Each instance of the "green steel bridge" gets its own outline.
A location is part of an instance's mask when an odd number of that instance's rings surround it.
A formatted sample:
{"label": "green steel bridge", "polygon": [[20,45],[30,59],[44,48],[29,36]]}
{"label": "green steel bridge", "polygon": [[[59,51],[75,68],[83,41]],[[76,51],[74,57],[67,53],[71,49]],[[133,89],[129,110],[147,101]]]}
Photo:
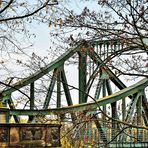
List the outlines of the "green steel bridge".
{"label": "green steel bridge", "polygon": [[[148,85],[148,79],[145,78],[131,86],[127,87],[107,65],[108,59],[116,54],[118,55],[131,49],[139,49],[137,44],[128,46],[123,40],[104,40],[102,41],[82,41],[75,46],[68,50],[58,58],[32,75],[10,86],[0,92],[0,116],[1,120],[0,127],[0,145],[4,147],[23,147],[25,142],[23,140],[23,132],[28,130],[27,134],[34,133],[33,139],[25,139],[27,144],[31,147],[37,147],[37,143],[42,147],[97,147],[109,148],[112,147],[129,147],[148,147],[148,101],[146,93],[146,89]],[[36,94],[37,82],[44,77],[49,78],[49,85],[45,95],[41,98],[42,107],[37,107],[36,102],[37,96]],[[23,94],[28,100],[29,108],[24,107],[20,108],[15,107],[15,104],[12,95],[15,91]],[[75,63],[77,63],[77,71],[70,76],[75,80],[78,86],[72,86],[68,79],[65,68],[67,63],[72,67],[69,61],[75,59]],[[20,117],[25,115],[29,117],[27,123],[21,123]],[[72,92],[72,88],[78,92],[78,104],[73,103],[77,100]],[[50,103],[52,102],[53,92],[56,97],[56,104],[52,108]],[[43,136],[45,130],[46,136],[42,137],[35,136],[35,130]],[[17,140],[16,135],[13,139],[13,132],[18,134],[21,138]],[[66,99],[67,105],[62,106],[63,98]],[[28,88],[29,95],[23,92],[24,88]],[[113,86],[117,87],[119,91],[114,92]],[[31,133],[26,127],[34,129]],[[13,116],[15,123],[10,123]],[[95,91],[92,97],[91,93],[92,89]],[[3,135],[8,133],[8,138]],[[78,75],[78,79],[77,81],[76,75]],[[42,131],[38,129],[42,127]],[[51,77],[48,77],[50,72]],[[47,138],[49,135],[50,139]]]}

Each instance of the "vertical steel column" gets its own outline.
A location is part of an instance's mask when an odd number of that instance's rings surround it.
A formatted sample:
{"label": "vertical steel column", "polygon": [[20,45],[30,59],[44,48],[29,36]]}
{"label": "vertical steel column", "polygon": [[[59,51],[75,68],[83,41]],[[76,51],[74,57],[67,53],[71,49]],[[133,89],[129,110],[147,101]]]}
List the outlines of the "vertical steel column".
{"label": "vertical steel column", "polygon": [[99,53],[98,53],[101,58],[102,54],[102,49],[103,43],[101,43],[99,44],[100,48],[99,52],[100,51]]}
{"label": "vertical steel column", "polygon": [[60,108],[61,106],[61,73],[59,69],[58,68],[57,79],[57,108]]}
{"label": "vertical steel column", "polygon": [[[117,118],[117,112],[116,108],[117,104],[116,102],[112,103],[111,104],[111,110],[112,118],[115,119]],[[116,123],[117,124],[113,119],[112,122],[112,130],[111,139],[113,139],[116,134],[117,127]],[[112,90],[108,79],[107,87],[108,93],[110,96],[112,94]]]}
{"label": "vertical steel column", "polygon": [[122,100],[122,119],[124,122],[126,115],[126,99],[124,97]]}
{"label": "vertical steel column", "polygon": [[112,90],[109,79],[107,79],[106,82],[106,84],[108,95],[111,95],[113,93]]}
{"label": "vertical steel column", "polygon": [[[103,86],[102,89],[103,87],[102,91],[104,91],[102,93],[104,98],[106,95],[106,79],[104,79],[103,82]],[[103,105],[103,111],[106,115],[106,105]],[[104,123],[102,124],[105,125],[105,124],[104,120],[105,122],[106,118],[103,114],[103,121]]]}
{"label": "vertical steel column", "polygon": [[[111,113],[113,118],[116,118],[116,102],[115,102],[111,104]],[[111,83],[110,85],[110,81],[108,78],[106,81],[106,84],[108,95],[112,95],[113,91],[112,93]],[[116,128],[116,124],[112,119],[112,126],[111,131],[112,129],[112,134],[108,137],[110,137],[110,140],[114,137],[116,133],[115,132]]]}
{"label": "vertical steel column", "polygon": [[[30,109],[33,110],[34,110],[34,82],[30,84]],[[33,118],[33,116],[29,116],[28,122],[32,122]]]}
{"label": "vertical steel column", "polygon": [[[56,107],[59,108],[61,107],[61,80],[62,82],[61,77],[61,68],[58,68],[57,75],[57,102]],[[60,116],[58,113],[58,119],[60,119],[60,121],[63,121],[65,116],[64,114],[60,114]]]}
{"label": "vertical steel column", "polygon": [[148,126],[148,101],[145,94],[144,89],[143,92],[143,97],[142,102],[143,110],[145,117],[144,116],[146,126]]}
{"label": "vertical steel column", "polygon": [[79,58],[79,104],[86,102],[85,97],[86,93],[85,95],[86,87],[86,69],[87,71],[86,66],[87,57],[85,52],[78,52]]}
{"label": "vertical steel column", "polygon": [[33,110],[34,108],[34,82],[30,84],[30,109]]}
{"label": "vertical steel column", "polygon": [[[116,119],[117,115],[116,117],[116,111],[117,113],[116,108],[116,102],[112,103],[111,102],[111,106],[112,112],[111,110],[112,116],[113,117],[111,118]],[[113,119],[112,122],[112,137],[113,139],[116,134],[117,126],[116,124],[117,124]]]}
{"label": "vertical steel column", "polygon": [[103,57],[101,57],[103,61],[106,59],[106,55],[105,57],[106,51],[106,43],[104,41],[103,46],[104,44],[103,49],[104,47],[103,51],[103,55],[104,53]]}
{"label": "vertical steel column", "polygon": [[[136,105],[137,109],[137,124],[138,126],[142,126],[142,96],[139,96],[139,98],[137,102],[137,107]],[[140,129],[137,129],[137,139],[141,141],[142,141],[142,135],[143,137],[142,133],[142,129],[138,128]]]}
{"label": "vertical steel column", "polygon": [[98,82],[97,86],[96,87],[96,91],[94,97],[95,100],[99,98],[101,90],[101,86],[102,80],[101,78]]}

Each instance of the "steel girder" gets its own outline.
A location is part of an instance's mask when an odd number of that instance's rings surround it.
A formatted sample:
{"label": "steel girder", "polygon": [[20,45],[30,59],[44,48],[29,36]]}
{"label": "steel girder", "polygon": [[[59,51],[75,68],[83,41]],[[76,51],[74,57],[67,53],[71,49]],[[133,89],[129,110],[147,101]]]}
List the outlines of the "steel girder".
{"label": "steel girder", "polygon": [[[120,100],[125,97],[130,96],[136,93],[141,91],[148,86],[148,79],[146,78],[133,85],[128,87],[121,90],[120,91],[108,96],[101,98],[100,98],[94,102],[95,101],[87,103],[79,104],[74,105],[65,107],[52,109],[48,109],[40,110],[42,113],[43,114],[45,115],[54,114],[66,113],[75,112],[87,110],[91,110],[97,108],[98,106],[102,106],[108,104],[113,103]],[[27,110],[19,109],[11,109],[10,111],[9,109],[10,115],[37,115],[39,111],[39,110],[35,110],[25,109]]]}
{"label": "steel girder", "polygon": [[[114,118],[116,118],[115,111],[116,113],[115,107],[116,109],[116,101],[123,99],[128,96],[131,98],[132,94],[137,93],[145,88],[148,84],[147,79],[145,79],[136,84],[131,87],[127,88],[126,87],[122,81],[105,65],[103,61],[93,49],[91,48],[95,46],[93,45],[92,47],[92,43],[88,43],[84,42],[71,49],[70,49],[57,59],[49,64],[45,67],[41,68],[41,70],[17,83],[16,83],[9,88],[1,92],[1,100],[2,100],[7,96],[11,96],[11,93],[25,86],[30,84],[30,110],[17,110],[14,108],[12,99],[9,97],[7,97],[10,108],[9,113],[10,111],[10,115],[15,115],[14,118],[18,115],[22,115],[24,113],[28,115],[33,116],[37,114],[37,112],[42,112],[44,115],[52,113],[58,114],[61,113],[74,112],[97,108],[98,105],[101,106],[112,103],[111,104],[112,108],[112,114],[114,114]],[[64,67],[64,63],[72,56],[76,53],[80,54],[79,55],[79,101],[80,105],[73,105],[72,100],[72,98],[70,93],[68,84],[64,70],[64,68],[61,69],[60,68],[60,67]],[[44,106],[44,110],[35,110],[34,107],[34,82],[51,71],[53,70],[55,71],[59,70],[60,69],[60,74],[56,76],[56,72],[53,73],[53,77],[51,81],[45,101]],[[93,77],[95,74],[99,69],[102,69],[109,77],[110,78],[105,79],[103,83],[103,91],[104,97],[96,101],[98,102],[93,102],[85,103],[87,102],[87,98],[86,94],[89,94],[89,90],[91,86],[93,81]],[[50,102],[50,100],[52,93],[54,87],[55,81],[59,81],[60,79],[63,86],[68,105],[68,107],[63,108],[59,108],[60,106],[60,97],[59,95],[57,96],[58,100],[56,109],[47,109]],[[90,57],[94,64],[98,65],[97,66],[92,75],[88,81],[86,79],[86,63],[87,57]],[[117,93],[113,94],[111,88],[108,83],[109,79],[120,89],[122,90]],[[147,114],[148,110],[147,101],[145,96],[141,101],[146,103],[145,104],[143,103],[144,112]],[[100,45],[99,46],[103,45],[101,41],[96,43]],[[60,90],[60,86],[57,85],[57,90],[61,91]],[[106,88],[109,96],[105,97],[106,95]],[[116,47],[116,44],[119,42],[114,42],[114,46]],[[106,43],[108,49],[109,44],[110,43]],[[148,118],[148,115],[146,115],[146,118]]]}
{"label": "steel girder", "polygon": [[9,88],[1,92],[0,91],[1,96],[5,96],[10,94],[15,91],[18,90],[23,87],[34,82],[43,76],[47,74],[54,69],[59,67],[63,65],[65,61],[71,57],[73,55],[80,49],[80,45],[77,45],[77,46],[71,49],[70,49],[58,58],[49,64],[45,67],[44,67],[40,69],[42,70],[38,71],[30,76],[16,83]]}

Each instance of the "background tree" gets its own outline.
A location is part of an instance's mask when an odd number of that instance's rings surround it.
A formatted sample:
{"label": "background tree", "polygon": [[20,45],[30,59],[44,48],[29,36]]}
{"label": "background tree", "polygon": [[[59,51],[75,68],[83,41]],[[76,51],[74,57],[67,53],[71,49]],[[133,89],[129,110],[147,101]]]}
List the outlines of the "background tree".
{"label": "background tree", "polygon": [[[6,1],[0,0],[0,52],[1,50],[0,58],[0,69],[1,83],[0,87],[2,91],[3,90],[9,87],[14,83],[31,74],[42,66],[44,65],[45,67],[45,61],[49,58],[45,57],[42,60],[42,58],[31,51],[34,47],[34,39],[36,38],[36,34],[32,31],[34,26],[40,26],[40,24],[46,24],[48,27],[48,24],[52,21],[54,17],[54,13],[53,6],[58,5],[58,2],[55,0],[32,0],[34,1],[25,0],[21,1],[17,0],[10,0]],[[19,95],[17,95],[21,97],[16,101],[16,106],[20,106],[22,99],[25,107],[26,103],[27,99]],[[27,93],[27,89],[25,89],[23,94]],[[34,63],[33,65],[31,64]]]}
{"label": "background tree", "polygon": [[[112,55],[117,58],[111,59],[111,57],[106,58],[107,64],[116,70],[117,75],[123,74],[133,76],[141,76],[148,77],[147,72],[148,74],[147,68],[148,40],[147,38],[148,32],[147,20],[148,16],[148,11],[147,7],[148,3],[146,0],[140,1],[142,0],[133,1],[135,0],[100,0],[98,1],[89,1],[88,4],[81,12],[74,9],[70,9],[65,6],[63,10],[64,15],[62,19],[63,19],[63,37],[61,32],[57,32],[54,34],[56,39],[58,38],[64,39],[70,46],[84,39],[87,41],[106,40],[120,40],[120,43],[125,45],[119,53],[114,52]],[[91,2],[95,5],[88,6]],[[65,38],[67,31],[69,35]],[[63,8],[59,8],[60,6],[57,7],[61,10]]]}
{"label": "background tree", "polygon": [[[25,49],[33,48],[33,40],[36,36],[36,35],[32,30],[33,26],[37,24],[50,22],[52,19],[53,13],[52,8],[53,6],[58,4],[58,2],[57,1],[49,0],[35,0],[31,1],[27,0],[20,1],[16,0],[10,0],[6,1],[0,0],[0,25],[1,23],[0,32],[0,42],[1,58],[0,62],[1,66],[1,75],[5,72],[7,73],[4,73],[10,75],[10,73],[13,73],[13,70],[10,70],[11,64],[12,63],[20,64],[20,60],[23,55],[24,58],[30,58],[31,56],[31,51],[29,56],[28,52],[30,50],[26,51]],[[11,63],[9,64],[8,65],[10,59]]]}

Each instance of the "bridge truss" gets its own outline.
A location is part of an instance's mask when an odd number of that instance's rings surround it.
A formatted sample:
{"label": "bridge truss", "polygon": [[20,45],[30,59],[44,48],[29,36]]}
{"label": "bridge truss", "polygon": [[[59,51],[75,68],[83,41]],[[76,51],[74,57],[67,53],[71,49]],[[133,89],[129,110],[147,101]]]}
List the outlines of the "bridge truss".
{"label": "bridge truss", "polygon": [[[129,147],[129,144],[132,148],[136,144],[144,147],[148,146],[148,100],[146,97],[145,90],[148,85],[148,80],[146,77],[137,83],[128,87],[123,83],[107,65],[108,59],[115,55],[121,54],[124,49],[126,53],[126,44],[120,40],[107,40],[105,41],[83,41],[67,51],[57,59],[30,76],[10,86],[7,86],[7,89],[1,91],[0,100],[1,106],[0,111],[6,115],[6,123],[10,123],[10,117],[14,118],[15,123],[20,124],[21,122],[19,117],[24,115],[28,116],[27,124],[38,123],[51,123],[51,118],[58,123],[63,124],[62,129],[64,132],[61,139],[64,143],[63,137],[69,140],[64,144],[70,145],[81,145],[85,146],[91,145],[94,147],[120,147]],[[73,57],[78,66],[76,73],[70,76],[77,81],[78,85],[74,87],[68,80],[66,73],[65,66]],[[38,86],[36,86],[38,81],[43,78],[48,79],[49,83],[47,90],[42,97],[40,104],[36,104],[36,94]],[[29,103],[29,108],[21,107],[23,108],[16,108],[12,96],[14,92],[22,93],[28,100],[25,104]],[[72,88],[78,91],[78,104],[74,104],[75,100],[75,96],[72,92]],[[54,108],[51,105],[53,94],[56,95]],[[63,97],[67,103],[67,107],[62,105]],[[115,92],[114,93],[113,86],[117,87],[119,91]],[[29,88],[27,94],[22,90]],[[129,48],[139,48],[134,45]],[[94,91],[93,97],[91,94],[92,88]],[[74,77],[78,74],[78,80]],[[37,106],[42,104],[42,108]],[[75,139],[72,142],[71,138]]]}

